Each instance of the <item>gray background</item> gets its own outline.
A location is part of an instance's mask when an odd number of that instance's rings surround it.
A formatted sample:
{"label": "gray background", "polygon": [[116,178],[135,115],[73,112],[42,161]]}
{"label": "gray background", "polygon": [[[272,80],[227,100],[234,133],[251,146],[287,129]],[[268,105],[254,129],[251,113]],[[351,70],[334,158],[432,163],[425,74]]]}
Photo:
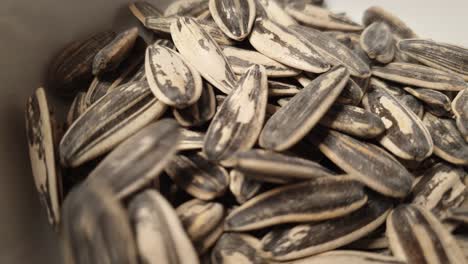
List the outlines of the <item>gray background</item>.
{"label": "gray background", "polygon": [[[24,128],[23,113],[26,99],[40,83],[40,78],[51,56],[66,43],[92,32],[126,24],[130,15],[126,7],[128,0],[84,0],[76,1],[54,0],[1,0],[0,7],[0,183],[0,263],[60,263],[57,237],[47,226],[45,217],[34,190],[27,153]],[[396,13],[422,37],[468,46],[465,28],[468,24],[467,1],[381,0],[368,1],[360,0],[328,0],[329,7],[335,11],[345,11],[359,22],[363,11],[371,5],[380,5]],[[155,3],[169,2],[169,0],[151,0]]]}

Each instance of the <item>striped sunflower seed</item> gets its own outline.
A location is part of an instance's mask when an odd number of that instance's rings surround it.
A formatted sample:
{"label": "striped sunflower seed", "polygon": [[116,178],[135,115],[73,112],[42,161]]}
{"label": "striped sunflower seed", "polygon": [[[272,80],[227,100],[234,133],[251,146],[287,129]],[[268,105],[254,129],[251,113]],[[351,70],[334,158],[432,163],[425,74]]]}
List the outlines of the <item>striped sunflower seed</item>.
{"label": "striped sunflower seed", "polygon": [[244,203],[256,195],[260,190],[262,186],[262,183],[258,181],[250,179],[241,172],[237,170],[231,170],[230,175],[230,181],[229,186],[231,193],[235,196],[236,200],[240,205]]}
{"label": "striped sunflower seed", "polygon": [[344,14],[336,14],[326,9],[312,4],[308,4],[303,1],[294,1],[286,6],[285,11],[290,15],[302,23],[309,26],[314,27],[321,29],[333,30],[348,31],[360,31],[364,28],[353,21]]}
{"label": "striped sunflower seed", "polygon": [[174,155],[180,135],[179,129],[177,124],[174,120],[165,119],[152,124],[146,127],[122,143],[109,154],[88,176],[87,183],[91,184],[96,181],[101,181],[111,188],[117,197],[121,198],[126,197],[145,186],[161,173]]}
{"label": "striped sunflower seed", "polygon": [[148,83],[152,91],[158,100],[170,106],[178,108],[184,108],[195,103],[201,97],[203,81],[199,73],[176,52],[163,46],[155,45],[151,45],[146,49],[145,64],[145,71]]}
{"label": "striped sunflower seed", "polygon": [[267,93],[268,93],[266,72],[263,66],[253,65],[240,80],[238,86],[225,100],[216,114],[211,123],[206,134],[203,151],[209,160],[228,160],[236,152],[250,149],[256,142],[264,121],[267,102]]}
{"label": "striped sunflower seed", "polygon": [[458,129],[467,143],[468,143],[468,89],[463,89],[465,90],[460,91],[457,96],[453,99],[451,107],[452,107],[452,110],[456,117],[456,124]]}
{"label": "striped sunflower seed", "polygon": [[292,30],[298,34],[298,36],[302,36],[307,42],[309,44],[322,55],[326,62],[334,66],[342,65],[346,66],[351,76],[362,78],[366,78],[370,76],[370,71],[369,66],[356,55],[348,48],[333,38],[315,29],[298,25],[293,25],[288,28]]}
{"label": "striped sunflower seed", "polygon": [[175,211],[166,199],[156,191],[152,190],[147,190],[137,195],[131,199],[128,210],[131,222],[134,228],[138,251],[141,261],[146,264],[167,263],[189,263],[198,264],[199,262],[197,255]]}
{"label": "striped sunflower seed", "polygon": [[400,39],[417,38],[417,35],[400,19],[386,10],[381,7],[376,6],[372,6],[365,11],[363,17],[363,23],[366,27],[375,22],[383,22],[388,25],[395,36]]}
{"label": "striped sunflower seed", "polygon": [[162,12],[150,3],[146,1],[137,1],[129,4],[129,8],[132,13],[141,23],[145,23],[145,19],[148,17],[159,17],[163,16]]}
{"label": "striped sunflower seed", "polygon": [[291,96],[297,94],[300,90],[300,88],[295,85],[283,82],[269,80],[268,83],[268,96],[272,97],[277,96]]}
{"label": "striped sunflower seed", "polygon": [[255,149],[237,153],[233,159],[234,168],[245,174],[246,177],[256,179],[254,180],[276,183],[284,183],[301,180],[310,180],[315,178],[336,175],[333,172],[315,162],[304,159],[270,151],[267,151],[259,149]]}
{"label": "striped sunflower seed", "polygon": [[392,197],[405,197],[411,190],[413,177],[404,166],[399,163],[392,155],[377,146],[359,141],[353,138],[332,130],[324,131],[315,129],[313,134],[309,135],[309,140],[313,141],[319,148],[325,156],[350,175],[372,189],[384,195]]}
{"label": "striped sunflower seed", "polygon": [[268,57],[288,66],[298,69],[310,72],[319,73],[325,72],[330,69],[330,65],[326,63],[325,59],[312,47],[305,41],[292,31],[287,28],[275,23],[272,20],[264,18],[260,18],[255,21],[255,25],[249,38],[251,45],[258,51]]}
{"label": "striped sunflower seed", "polygon": [[174,1],[165,9],[164,14],[165,17],[176,16],[174,15],[183,16],[189,16],[193,17],[198,15],[202,13],[208,9],[208,0],[176,0],[178,1]]}
{"label": "striped sunflower seed", "polygon": [[71,191],[64,202],[63,211],[64,258],[66,264],[85,263],[101,263],[134,264],[138,263],[136,247],[129,221],[124,208],[121,205],[118,200],[115,199],[114,194],[105,184],[101,183],[97,185],[83,185]]}
{"label": "striped sunflower seed", "polygon": [[[171,28],[172,23],[178,20],[178,16],[166,17],[161,17],[155,16],[157,17],[147,17],[144,23],[145,27],[152,30],[156,32],[160,32],[171,33],[170,26]],[[215,23],[211,21],[197,20],[197,21],[202,28],[220,45],[233,45],[233,41],[227,37]]]}
{"label": "striped sunflower seed", "polygon": [[[184,58],[194,66],[205,79],[222,92],[227,94],[236,87],[237,79],[229,63],[219,47],[213,39],[194,19],[186,17],[180,17],[171,27],[171,35],[175,45]],[[208,61],[211,63],[206,63]]]}
{"label": "striped sunflower seed", "polygon": [[263,249],[268,255],[272,259],[276,261],[284,261],[302,258],[338,248],[357,240],[372,232],[384,223],[392,206],[391,200],[375,195],[370,195],[367,203],[361,208],[343,217],[316,223],[312,223],[274,229],[267,234],[262,240]]}
{"label": "striped sunflower seed", "polygon": [[139,32],[136,26],[121,33],[115,37],[115,39],[108,44],[99,51],[94,58],[93,63],[92,69],[93,75],[100,75],[105,72],[109,72],[114,70],[121,64],[123,60],[127,58],[135,44]]}
{"label": "striped sunflower seed", "polygon": [[406,263],[394,257],[390,256],[386,256],[382,254],[372,253],[363,251],[345,250],[336,250],[313,256],[307,257],[300,259],[291,261],[281,262],[287,264],[334,264],[338,263],[359,264],[404,264]]}
{"label": "striped sunflower seed", "polygon": [[76,167],[105,153],[140,129],[161,116],[165,112],[166,106],[157,100],[152,93],[146,81],[141,82],[130,83],[119,86],[114,90],[108,93],[92,106],[79,118],[73,124],[68,130],[62,139],[59,146],[61,163],[65,166]]}
{"label": "striped sunflower seed", "polygon": [[468,81],[468,69],[466,65],[468,64],[468,49],[463,47],[458,46],[445,43],[436,42],[431,40],[419,39],[408,39],[399,41],[397,45],[399,50],[403,52],[412,58],[428,66],[443,70],[447,70],[452,71],[463,76],[464,79]]}
{"label": "striped sunflower seed", "polygon": [[255,0],[209,0],[209,8],[212,18],[224,33],[229,37],[237,41],[241,41],[247,37],[250,33],[256,16],[256,4]]}
{"label": "striped sunflower seed", "polygon": [[54,126],[54,118],[51,114],[44,88],[38,88],[32,96],[27,101],[25,117],[26,125],[26,132],[28,143],[30,161],[36,189],[42,204],[45,207],[49,223],[56,229],[60,222],[62,195],[62,184],[61,173],[57,156],[56,155],[56,144],[57,130]]}
{"label": "striped sunflower seed", "polygon": [[371,59],[369,58],[367,54],[362,48],[360,44],[360,35],[354,33],[338,32],[334,31],[332,32],[328,31],[330,32],[325,32],[323,33],[328,34],[347,47],[352,51],[363,61],[368,65],[371,65],[372,63]]}
{"label": "striped sunflower seed", "polygon": [[466,263],[465,257],[454,238],[432,214],[428,210],[412,205],[401,205],[390,214],[387,220],[387,233],[389,240],[391,250],[394,256],[410,263]]}
{"label": "striped sunflower seed", "polygon": [[293,97],[289,103],[277,111],[267,122],[264,127],[259,139],[259,143],[262,147],[278,151],[284,150],[290,147],[302,139],[316,124],[334,102],[348,81],[350,75],[344,66],[338,66],[314,79],[310,84]]}
{"label": "striped sunflower seed", "polygon": [[390,62],[394,59],[395,53],[395,44],[393,35],[389,27],[386,23],[382,22],[375,22],[366,27],[366,28],[361,35],[360,40],[361,46],[370,58],[385,64]]}
{"label": "striped sunflower seed", "polygon": [[192,105],[182,109],[173,108],[173,114],[175,118],[181,126],[186,127],[200,126],[212,119],[215,114],[216,110],[216,99],[213,88],[210,83],[205,83],[205,87],[202,88],[201,96],[197,102]]}
{"label": "striped sunflower seed", "polygon": [[229,177],[228,173],[224,168],[209,161],[203,156],[200,153],[195,154],[179,155],[173,158],[165,168],[165,172],[169,175],[176,185],[187,192],[194,197],[203,200],[211,200],[224,194],[229,184]]}
{"label": "striped sunflower seed", "polygon": [[374,78],[371,81],[370,87],[363,99],[362,103],[367,110],[379,116],[382,120],[386,128],[386,132],[379,140],[380,144],[395,155],[403,159],[420,161],[428,157],[432,154],[434,145],[429,132],[420,119],[411,111],[403,105],[394,97],[388,92],[386,84]]}
{"label": "striped sunflower seed", "polygon": [[431,68],[425,66],[407,63],[393,62],[383,67],[376,66],[372,67],[372,74],[380,78],[400,83],[407,85],[445,91],[459,91],[468,88],[468,84],[458,75],[448,72]]}
{"label": "striped sunflower seed", "polygon": [[105,31],[93,35],[83,40],[75,41],[69,44],[62,50],[57,55],[50,64],[47,75],[47,84],[53,91],[62,96],[70,96],[75,94],[80,86],[92,79],[92,67],[94,58],[98,52],[115,38],[116,34],[110,31]]}
{"label": "striped sunflower seed", "polygon": [[68,127],[72,125],[72,123],[76,120],[85,112],[87,108],[86,99],[86,93],[83,92],[79,92],[75,97],[71,105],[67,115],[67,125]]}
{"label": "striped sunflower seed", "polygon": [[389,93],[395,97],[401,104],[413,112],[417,116],[421,119],[423,118],[424,114],[424,106],[421,101],[416,98],[412,95],[405,92],[403,88],[392,86],[387,84],[386,89]]}
{"label": "striped sunflower seed", "polygon": [[237,74],[244,74],[248,69],[250,67],[256,64],[264,66],[267,74],[270,77],[286,77],[295,76],[300,74],[300,70],[294,69],[269,58],[262,54],[258,52],[229,46],[223,46],[222,50],[232,67],[234,72]]}
{"label": "striped sunflower seed", "polygon": [[188,150],[197,150],[202,149],[205,135],[203,132],[192,131],[187,129],[181,129],[181,138],[177,147],[177,150],[181,151]]}
{"label": "striped sunflower seed", "polygon": [[404,90],[406,91],[423,102],[427,105],[427,110],[434,114],[438,116],[442,116],[442,117],[451,115],[451,102],[449,98],[443,93],[439,91],[429,89],[405,87]]}
{"label": "striped sunflower seed", "polygon": [[246,234],[228,233],[224,233],[221,237],[216,244],[212,252],[211,259],[211,264],[227,264],[231,263],[248,264],[266,264],[271,263],[262,257],[260,250],[260,241],[254,237]]}
{"label": "striped sunflower seed", "polygon": [[445,163],[437,163],[432,167],[425,171],[421,178],[413,188],[412,193],[413,197],[412,204],[418,205],[432,211],[432,213],[440,219],[444,219],[449,215],[449,211],[460,206],[465,199],[467,189],[462,181],[465,175],[464,170]]}
{"label": "striped sunflower seed", "polygon": [[297,24],[296,20],[289,15],[284,9],[280,3],[276,0],[256,0],[257,6],[256,5],[257,13],[257,17],[266,18],[270,19],[276,23],[285,27],[292,25]]}
{"label": "striped sunflower seed", "polygon": [[380,135],[386,131],[385,126],[379,116],[359,107],[347,105],[341,105],[337,104],[332,106],[324,116],[320,120],[321,125],[353,136],[364,138],[374,138]]}
{"label": "striped sunflower seed", "polygon": [[266,227],[287,223],[297,223],[323,220],[340,217],[348,214],[362,207],[367,202],[367,197],[364,192],[362,185],[348,177],[344,176],[340,177],[323,177],[308,181],[283,187],[276,188],[256,196],[232,211],[225,220],[225,231],[246,231],[260,229]]}
{"label": "striped sunflower seed", "polygon": [[217,239],[222,235],[223,227],[224,208],[221,203],[206,202],[195,199],[187,202],[179,206],[176,210],[176,212],[190,239],[194,245],[197,251],[200,255],[216,243]]}
{"label": "striped sunflower seed", "polygon": [[423,120],[424,124],[431,134],[434,144],[434,154],[444,160],[450,163],[460,165],[468,165],[468,143],[463,138],[461,134],[458,130],[454,121],[450,119],[439,118],[426,111]]}

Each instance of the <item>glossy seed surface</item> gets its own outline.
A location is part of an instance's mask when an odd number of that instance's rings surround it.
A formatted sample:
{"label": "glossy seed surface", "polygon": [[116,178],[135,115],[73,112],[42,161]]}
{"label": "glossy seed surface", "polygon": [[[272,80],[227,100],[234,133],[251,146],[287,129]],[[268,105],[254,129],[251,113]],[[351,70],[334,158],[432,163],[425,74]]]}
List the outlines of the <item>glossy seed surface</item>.
{"label": "glossy seed surface", "polygon": [[209,0],[209,8],[213,19],[225,34],[234,40],[241,41],[248,36],[252,28],[256,15],[256,4],[255,0]]}

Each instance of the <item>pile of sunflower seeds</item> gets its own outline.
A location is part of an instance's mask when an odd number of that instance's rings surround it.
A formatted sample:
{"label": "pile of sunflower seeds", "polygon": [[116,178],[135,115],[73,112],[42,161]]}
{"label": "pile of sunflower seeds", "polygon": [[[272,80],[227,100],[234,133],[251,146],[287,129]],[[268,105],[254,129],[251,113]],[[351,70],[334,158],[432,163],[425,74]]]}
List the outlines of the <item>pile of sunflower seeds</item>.
{"label": "pile of sunflower seeds", "polygon": [[[44,88],[37,89],[27,102],[26,121],[30,155],[36,186],[51,224],[63,240],[65,264],[96,263],[225,263],[354,264],[401,263],[467,263],[468,251],[468,49],[419,37],[399,18],[378,6],[367,9],[360,25],[343,14],[332,13],[316,0],[177,0],[162,12],[146,1],[129,4],[130,12],[144,25],[119,32],[101,32],[69,44],[52,61]],[[65,122],[56,121],[45,92],[60,96],[71,105]]]}

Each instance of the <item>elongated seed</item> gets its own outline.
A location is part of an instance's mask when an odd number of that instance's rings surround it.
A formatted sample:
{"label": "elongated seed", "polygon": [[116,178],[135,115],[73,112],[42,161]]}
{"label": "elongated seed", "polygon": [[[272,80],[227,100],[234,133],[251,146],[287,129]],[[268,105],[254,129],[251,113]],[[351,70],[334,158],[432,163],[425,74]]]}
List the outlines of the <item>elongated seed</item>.
{"label": "elongated seed", "polygon": [[256,15],[256,4],[255,0],[209,0],[209,8],[213,19],[225,34],[234,40],[241,41],[249,35],[253,25]]}
{"label": "elongated seed", "polygon": [[276,23],[285,27],[292,25],[297,24],[296,20],[288,14],[277,0],[256,0],[257,6],[257,17],[267,18],[270,19]]}
{"label": "elongated seed", "polygon": [[387,220],[387,233],[393,255],[410,263],[466,263],[463,253],[450,233],[443,226],[428,210],[412,205],[401,205],[390,214]]}
{"label": "elongated seed", "polygon": [[386,133],[378,140],[384,147],[398,157],[409,160],[422,160],[430,156],[433,150],[433,142],[430,133],[419,118],[411,111],[404,106],[394,97],[388,92],[386,84],[374,78],[371,81],[370,88],[364,97],[362,102],[365,108],[381,118],[386,128]]}
{"label": "elongated seed", "polygon": [[346,172],[372,189],[387,196],[394,197],[404,197],[410,192],[413,179],[412,175],[392,156],[381,148],[371,144],[362,142],[340,133],[332,130],[324,131],[316,129],[308,138],[316,143],[324,155],[334,162],[335,164]]}
{"label": "elongated seed", "polygon": [[365,11],[363,17],[363,24],[367,26],[375,22],[383,22],[387,24],[390,28],[394,35],[398,38],[402,39],[413,38],[417,38],[417,35],[401,20],[397,17],[381,7],[376,6],[372,6]]}
{"label": "elongated seed", "polygon": [[330,65],[326,63],[323,57],[314,49],[290,30],[268,19],[263,18],[263,19],[258,18],[255,22],[255,24],[249,39],[250,42],[255,49],[266,56],[291,67],[311,72],[320,73],[325,72],[330,69]]}
{"label": "elongated seed", "polygon": [[458,75],[448,72],[431,68],[425,66],[407,63],[392,62],[384,67],[372,66],[372,74],[378,77],[388,80],[408,85],[412,85],[425,88],[446,91],[459,91],[468,87],[463,78]]}
{"label": "elongated seed", "polygon": [[260,250],[261,245],[257,238],[246,234],[230,233],[224,233],[221,237],[216,244],[212,252],[211,259],[212,264],[247,263],[264,264],[271,263],[262,257]]}
{"label": "elongated seed", "polygon": [[181,137],[178,145],[177,148],[179,151],[188,150],[193,150],[202,149],[204,140],[205,134],[202,132],[193,131],[185,129],[181,129]]}
{"label": "elongated seed", "polygon": [[175,118],[181,126],[187,127],[200,126],[212,119],[215,114],[216,110],[216,100],[213,87],[210,83],[205,83],[202,89],[200,98],[193,105],[181,109],[173,108],[173,114]]}
{"label": "elongated seed", "polygon": [[79,92],[75,97],[71,105],[67,115],[67,126],[69,126],[85,112],[87,108],[86,99],[86,93],[82,92]]}
{"label": "elongated seed", "polygon": [[217,161],[229,159],[236,152],[250,149],[256,142],[264,121],[266,109],[268,89],[266,72],[263,66],[253,65],[240,80],[238,86],[224,101],[211,123],[206,134],[203,151],[209,160],[217,160]]}
{"label": "elongated seed", "polygon": [[261,194],[251,199],[232,211],[226,219],[225,226],[225,230],[230,231],[245,231],[258,229],[278,224],[303,222],[323,220],[342,216],[356,210],[364,205],[367,201],[367,197],[364,193],[361,185],[356,181],[352,180],[348,177],[323,177],[313,180],[274,189]]}
{"label": "elongated seed", "polygon": [[263,250],[268,254],[271,259],[278,261],[285,261],[295,259],[302,258],[334,249],[352,242],[368,234],[378,228],[385,220],[392,206],[391,200],[376,195],[372,195],[363,207],[343,217],[315,223],[304,224],[288,227],[274,229],[267,234],[262,240]]}
{"label": "elongated seed", "polygon": [[286,96],[293,95],[297,94],[300,90],[298,86],[282,82],[269,80],[268,83],[268,94],[270,97],[277,96]]}
{"label": "elongated seed", "polygon": [[190,16],[194,17],[208,9],[208,0],[176,0],[178,1],[174,1],[165,9],[164,14],[165,17],[168,17],[176,15],[181,16]]}
{"label": "elongated seed", "polygon": [[386,23],[382,22],[375,22],[366,27],[366,28],[361,35],[360,42],[361,46],[363,49],[371,59],[374,59],[381,63],[388,63],[392,61],[394,57],[395,53],[395,44],[393,35],[389,27]]}
{"label": "elongated seed", "polygon": [[[171,27],[171,35],[177,48],[184,58],[194,66],[205,79],[211,83],[222,92],[227,94],[236,87],[237,80],[229,63],[218,45],[213,39],[194,19],[186,17],[180,17]],[[206,63],[208,61],[211,63]]]}
{"label": "elongated seed", "polygon": [[456,97],[454,98],[451,107],[452,105],[452,110],[456,117],[456,124],[458,129],[467,143],[468,143],[468,88],[466,88],[458,93]]}
{"label": "elongated seed", "polygon": [[339,66],[318,77],[296,95],[292,99],[288,104],[277,111],[266,123],[260,136],[259,143],[262,147],[278,151],[284,150],[290,147],[302,139],[315,125],[326,112],[336,99],[349,79],[348,72],[344,66]]}
{"label": "elongated seed", "polygon": [[236,200],[240,205],[244,203],[253,197],[259,192],[263,184],[259,181],[250,179],[241,172],[237,170],[233,169],[230,173],[230,182],[229,186],[231,193],[235,196]]}
{"label": "elongated seed", "polygon": [[405,87],[404,90],[417,98],[426,104],[428,109],[427,110],[434,114],[441,116],[451,116],[451,102],[449,98],[443,93],[439,91],[429,89]]}

